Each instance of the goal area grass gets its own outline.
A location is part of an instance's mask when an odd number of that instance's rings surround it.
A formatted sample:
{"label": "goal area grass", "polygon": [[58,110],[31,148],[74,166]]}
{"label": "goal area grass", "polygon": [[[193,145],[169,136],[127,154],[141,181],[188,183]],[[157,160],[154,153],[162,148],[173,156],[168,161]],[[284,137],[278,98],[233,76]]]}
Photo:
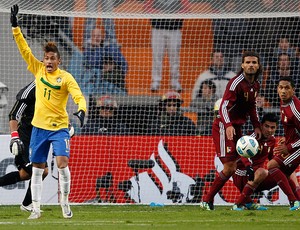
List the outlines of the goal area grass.
{"label": "goal area grass", "polygon": [[230,206],[216,206],[216,210],[212,211],[205,211],[200,209],[199,205],[168,205],[161,207],[151,207],[147,205],[72,205],[72,210],[74,214],[73,219],[64,219],[59,205],[48,205],[42,206],[43,211],[41,219],[35,220],[28,220],[29,213],[20,211],[19,206],[5,205],[0,206],[0,229],[12,230],[33,229],[46,229],[57,230],[62,229],[66,230],[71,229],[147,229],[231,229],[241,229],[245,230],[250,229],[298,229],[300,222],[300,211],[289,211],[289,206],[268,206],[268,211],[252,211],[248,210],[240,211],[232,211]]}

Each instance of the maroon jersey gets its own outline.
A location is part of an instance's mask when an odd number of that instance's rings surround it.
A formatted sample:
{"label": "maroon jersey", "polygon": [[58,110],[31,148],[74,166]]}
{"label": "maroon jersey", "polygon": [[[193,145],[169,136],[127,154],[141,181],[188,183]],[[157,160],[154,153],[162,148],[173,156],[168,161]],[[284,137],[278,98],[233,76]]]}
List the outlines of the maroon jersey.
{"label": "maroon jersey", "polygon": [[[273,150],[275,146],[276,142],[276,140],[274,136],[273,136],[268,139],[261,138],[258,142],[260,146],[260,152],[252,158],[248,158],[242,157],[238,160],[237,165],[237,174],[239,175],[243,174],[246,175],[246,166],[252,165],[252,166],[255,172],[258,168],[265,168],[265,163],[267,159],[270,160],[273,158]],[[251,136],[255,136],[253,133]]]}
{"label": "maroon jersey", "polygon": [[290,153],[295,152],[300,146],[300,100],[295,96],[294,95],[290,103],[285,105],[283,104],[280,105],[281,115],[281,121],[283,125],[284,130],[285,142]]}
{"label": "maroon jersey", "polygon": [[244,124],[247,120],[248,116],[250,116],[250,119],[254,128],[260,127],[256,104],[256,98],[259,92],[260,86],[259,82],[255,81],[251,84],[246,80],[243,74],[240,74],[229,81],[226,87],[222,100],[220,107],[219,113],[222,121],[224,123],[225,129],[230,126],[240,126]]}
{"label": "maroon jersey", "polygon": [[[233,181],[236,187],[237,187],[241,192],[246,184],[247,184],[248,180],[246,169],[246,165],[247,166],[252,164],[252,166],[255,172],[258,168],[265,168],[265,163],[267,159],[270,160],[273,158],[273,150],[275,146],[276,142],[276,140],[274,136],[273,136],[267,140],[263,138],[261,138],[258,142],[260,146],[260,152],[255,156],[249,159],[248,158],[240,157],[240,158],[237,162],[237,169],[234,175],[233,176]],[[264,190],[268,190],[276,186],[277,184],[275,180],[274,181],[270,175],[256,188],[256,192],[262,191]],[[255,136],[253,133],[251,136]]]}
{"label": "maroon jersey", "polygon": [[[213,124],[212,130],[212,134],[216,150],[217,155],[220,159],[223,164],[229,161],[237,160],[238,156],[236,149],[236,143],[238,139],[242,136],[242,132],[241,127],[247,120],[249,116],[251,121],[254,128],[260,127],[260,124],[257,112],[256,103],[256,98],[259,91],[260,85],[258,81],[254,81],[251,85],[245,78],[243,74],[240,74],[231,79],[228,83],[225,90],[220,107],[219,112],[219,116],[215,120]],[[226,128],[230,126],[234,126],[236,134],[232,140],[228,140],[226,134]]]}

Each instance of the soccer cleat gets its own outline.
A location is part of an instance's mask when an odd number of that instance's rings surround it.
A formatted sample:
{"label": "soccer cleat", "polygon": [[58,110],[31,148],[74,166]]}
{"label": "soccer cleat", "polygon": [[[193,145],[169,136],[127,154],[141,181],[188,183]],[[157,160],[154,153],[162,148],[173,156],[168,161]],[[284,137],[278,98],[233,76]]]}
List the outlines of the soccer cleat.
{"label": "soccer cleat", "polygon": [[30,212],[34,211],[33,210],[33,206],[34,205],[30,204],[27,206],[26,206],[22,204],[20,207],[21,211]]}
{"label": "soccer cleat", "polygon": [[234,204],[231,210],[236,211],[241,211],[245,210],[244,206],[240,205]]}
{"label": "soccer cleat", "polygon": [[41,213],[38,211],[33,210],[31,213],[31,215],[27,218],[32,220],[35,219],[39,219],[41,217]]}
{"label": "soccer cleat", "polygon": [[210,210],[214,210],[214,206],[213,202],[200,202],[200,207],[205,210],[212,211]]}
{"label": "soccer cleat", "polygon": [[61,204],[62,211],[63,215],[63,217],[69,219],[73,217],[73,214],[70,208],[70,205],[68,204]]}
{"label": "soccer cleat", "polygon": [[291,201],[290,204],[290,210],[292,211],[299,210],[300,208],[300,202],[298,201]]}
{"label": "soccer cleat", "polygon": [[258,210],[263,211],[268,210],[268,208],[253,202],[245,204],[245,207],[249,210]]}

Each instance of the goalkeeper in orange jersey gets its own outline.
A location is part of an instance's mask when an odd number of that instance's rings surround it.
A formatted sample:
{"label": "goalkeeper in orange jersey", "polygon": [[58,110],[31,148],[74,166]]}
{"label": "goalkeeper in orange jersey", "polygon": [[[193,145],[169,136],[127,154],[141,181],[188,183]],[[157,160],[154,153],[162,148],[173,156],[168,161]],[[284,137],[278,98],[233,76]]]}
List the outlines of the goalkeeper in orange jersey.
{"label": "goalkeeper in orange jersey", "polygon": [[53,153],[56,158],[59,176],[60,194],[60,201],[62,212],[64,218],[72,218],[73,214],[70,208],[68,196],[70,192],[71,176],[68,164],[70,154],[69,141],[70,137],[68,129],[68,125],[69,121],[66,109],[69,95],[70,93],[73,100],[78,106],[78,110],[74,115],[78,117],[83,126],[86,109],[86,101],[74,77],[69,73],[59,68],[61,60],[60,53],[55,43],[49,41],[44,47],[44,56],[42,62],[34,56],[23,35],[19,26],[17,17],[19,9],[18,5],[14,5],[11,9],[11,15],[10,19],[14,38],[20,52],[23,58],[28,65],[27,69],[35,76],[36,90],[36,96],[35,111],[32,122],[33,128],[30,143],[30,160],[33,166],[32,169],[31,186],[33,210],[28,219],[37,219],[41,217],[40,204],[41,206],[42,184],[42,177],[45,167],[45,162],[47,161],[50,144],[53,148]]}
{"label": "goalkeeper in orange jersey", "polygon": [[[265,161],[273,159],[273,150],[275,146],[276,142],[274,135],[278,125],[279,118],[275,114],[271,113],[266,113],[263,117],[261,123],[262,138],[258,140],[260,147],[259,153],[250,159],[242,157],[238,160],[237,165],[237,169],[233,177],[233,181],[237,188],[240,190],[241,194],[232,209],[232,210],[239,211],[246,209],[255,210],[267,210],[267,208],[258,204],[253,203],[250,196],[255,192],[260,192],[264,190],[269,190],[277,185],[277,183],[272,177],[269,173],[265,166]],[[284,178],[286,184],[290,184],[294,189],[289,189],[288,191],[299,200],[300,194],[299,186],[294,173],[290,179]],[[252,178],[248,177],[246,168],[250,166],[253,168],[254,173]],[[298,208],[294,206],[290,210],[295,210]],[[296,188],[298,185],[298,191]],[[282,184],[278,184],[280,186]]]}

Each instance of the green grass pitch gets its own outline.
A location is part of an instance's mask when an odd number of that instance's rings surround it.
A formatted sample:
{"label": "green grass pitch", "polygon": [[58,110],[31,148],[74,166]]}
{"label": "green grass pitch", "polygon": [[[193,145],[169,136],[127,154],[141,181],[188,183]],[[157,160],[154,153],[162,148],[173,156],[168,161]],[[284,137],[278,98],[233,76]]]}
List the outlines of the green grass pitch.
{"label": "green grass pitch", "polygon": [[72,210],[74,214],[73,219],[63,219],[59,205],[48,205],[42,206],[43,211],[41,219],[35,220],[28,220],[29,213],[20,211],[19,206],[10,206],[4,205],[0,206],[0,229],[10,230],[35,229],[42,229],[57,230],[62,229],[66,230],[71,229],[135,229],[208,229],[212,230],[217,229],[227,229],[231,230],[235,229],[244,230],[261,229],[265,230],[282,229],[288,230],[299,229],[300,223],[300,210],[291,212],[287,206],[269,206],[269,211],[232,211],[229,206],[217,206],[215,211],[202,211],[198,205],[167,205],[163,207],[152,207],[145,205],[101,205],[72,205]]}

